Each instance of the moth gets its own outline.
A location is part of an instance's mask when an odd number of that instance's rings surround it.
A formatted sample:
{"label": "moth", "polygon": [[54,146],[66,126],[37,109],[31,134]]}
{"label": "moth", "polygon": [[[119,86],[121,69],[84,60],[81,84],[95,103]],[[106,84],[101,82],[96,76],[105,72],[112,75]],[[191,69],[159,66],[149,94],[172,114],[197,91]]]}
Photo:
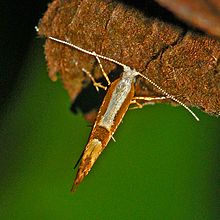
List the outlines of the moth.
{"label": "moth", "polygon": [[[80,164],[71,191],[75,191],[76,187],[81,183],[84,178],[89,172],[100,155],[107,145],[111,138],[113,140],[113,135],[117,129],[129,107],[131,103],[135,103],[138,105],[140,104],[136,100],[149,101],[154,101],[162,99],[171,99],[181,105],[190,112],[195,119],[199,122],[199,119],[192,110],[188,108],[185,104],[180,101],[173,96],[169,94],[150,79],[144,75],[132,68],[111,58],[92,52],[86,50],[80,47],[66,41],[61,40],[53,37],[49,37],[49,39],[73,48],[77,50],[87,54],[93,56],[97,59],[104,76],[109,84],[109,87],[99,110],[94,124],[87,144],[83,152]],[[135,97],[135,91],[134,86],[136,79],[138,76],[143,78],[150,83],[165,95],[161,97]],[[100,59],[106,60],[111,62],[122,67],[123,71],[120,77],[111,83],[101,64]],[[99,87],[106,89],[101,84],[97,83],[91,75],[87,73],[92,80],[94,85],[98,91]]]}

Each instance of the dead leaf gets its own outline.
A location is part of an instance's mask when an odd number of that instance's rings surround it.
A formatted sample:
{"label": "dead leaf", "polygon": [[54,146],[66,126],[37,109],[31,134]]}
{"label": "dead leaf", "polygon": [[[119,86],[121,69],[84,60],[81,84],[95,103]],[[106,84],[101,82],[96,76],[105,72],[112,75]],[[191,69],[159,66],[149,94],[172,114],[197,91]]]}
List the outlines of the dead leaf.
{"label": "dead leaf", "polygon": [[[39,24],[39,34],[46,37],[51,36],[73,43],[83,48],[112,58],[129,66],[146,75],[166,91],[179,99],[189,106],[196,106],[208,113],[212,114],[219,115],[220,111],[220,41],[204,34],[194,32],[188,29],[183,25],[176,25],[177,23],[173,17],[169,22],[159,19],[163,8],[153,11],[159,14],[152,16],[152,6],[151,1],[146,1],[142,4],[140,9],[112,0],[72,0],[66,1],[58,0],[54,0],[49,6],[47,10]],[[96,78],[101,77],[101,73],[97,64],[94,58],[61,44],[46,40],[45,51],[51,79],[55,80],[58,71],[61,75],[63,83],[73,102],[86,85],[87,77],[82,73],[82,68],[88,69]],[[139,79],[136,84],[136,95],[158,95],[159,91],[142,79]],[[105,71],[109,73],[116,68],[114,64],[102,60]]]}

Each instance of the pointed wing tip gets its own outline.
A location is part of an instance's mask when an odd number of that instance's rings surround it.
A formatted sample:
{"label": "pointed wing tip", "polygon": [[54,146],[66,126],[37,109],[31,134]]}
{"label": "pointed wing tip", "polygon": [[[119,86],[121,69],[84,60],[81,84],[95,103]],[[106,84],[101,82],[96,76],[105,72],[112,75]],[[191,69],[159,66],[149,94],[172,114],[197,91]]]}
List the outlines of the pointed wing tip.
{"label": "pointed wing tip", "polygon": [[72,193],[74,193],[76,190],[77,186],[74,184],[76,183],[74,183],[71,188],[70,191]]}
{"label": "pointed wing tip", "polygon": [[78,186],[82,181],[84,178],[84,176],[80,178],[81,177],[77,176],[76,179],[75,179],[73,184],[70,190],[73,194],[76,190]]}

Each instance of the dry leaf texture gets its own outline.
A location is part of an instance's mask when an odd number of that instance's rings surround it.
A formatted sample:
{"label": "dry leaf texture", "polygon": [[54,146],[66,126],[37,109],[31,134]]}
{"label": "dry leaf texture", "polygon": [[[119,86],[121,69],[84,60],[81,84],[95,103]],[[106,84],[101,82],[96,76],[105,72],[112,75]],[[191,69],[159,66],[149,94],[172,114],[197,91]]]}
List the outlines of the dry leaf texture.
{"label": "dry leaf texture", "polygon": [[[51,36],[73,43],[83,48],[112,58],[129,66],[146,75],[166,91],[179,99],[189,106],[196,106],[208,113],[218,115],[220,112],[220,44],[219,40],[203,34],[194,32],[175,20],[172,15],[164,11],[165,9],[151,1],[142,1],[141,7],[135,7],[118,1],[108,0],[54,0],[48,7],[48,9],[39,24],[39,34],[46,37]],[[55,80],[58,71],[61,75],[62,81],[73,102],[82,90],[87,77],[82,73],[82,67],[91,72],[97,78],[101,77],[101,73],[96,61],[93,57],[84,54],[69,47],[47,40],[45,46],[45,52],[51,79]],[[136,85],[136,95],[159,95],[157,89],[150,85],[145,80],[138,78]],[[108,73],[117,67],[113,64],[102,60],[105,71]]]}

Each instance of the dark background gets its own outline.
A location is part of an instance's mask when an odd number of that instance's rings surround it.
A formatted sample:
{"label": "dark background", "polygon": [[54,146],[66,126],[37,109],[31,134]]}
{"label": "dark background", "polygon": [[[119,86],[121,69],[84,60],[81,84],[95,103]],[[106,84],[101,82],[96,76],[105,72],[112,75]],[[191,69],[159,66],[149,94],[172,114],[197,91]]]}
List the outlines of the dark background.
{"label": "dark background", "polygon": [[53,83],[49,80],[43,52],[44,39],[39,39],[34,29],[47,7],[47,1],[15,1],[11,2],[1,1],[0,42],[0,108],[1,112],[0,117],[0,219],[155,219],[219,219],[220,194],[219,189],[219,161],[220,157],[219,144],[219,119],[208,115],[198,110],[194,109],[202,121],[197,122],[183,108],[160,105],[148,106],[141,110],[129,111],[115,135],[117,142],[111,141],[107,149],[97,162],[90,174],[73,195],[69,191],[75,173],[72,168],[86,144],[90,129],[81,115],[74,115],[69,111],[70,101],[60,82]]}
{"label": "dark background", "polygon": [[24,63],[27,56],[28,50],[33,42],[32,41],[36,36],[36,32],[34,28],[38,23],[40,17],[42,17],[44,11],[46,10],[48,1],[16,1],[17,0],[9,2],[5,1],[0,1],[1,14],[0,31],[1,29],[0,42],[0,47],[1,51],[0,62],[1,69],[0,80],[0,102],[1,112],[4,111],[5,107],[9,101],[11,94],[22,76],[22,71],[20,71]]}

